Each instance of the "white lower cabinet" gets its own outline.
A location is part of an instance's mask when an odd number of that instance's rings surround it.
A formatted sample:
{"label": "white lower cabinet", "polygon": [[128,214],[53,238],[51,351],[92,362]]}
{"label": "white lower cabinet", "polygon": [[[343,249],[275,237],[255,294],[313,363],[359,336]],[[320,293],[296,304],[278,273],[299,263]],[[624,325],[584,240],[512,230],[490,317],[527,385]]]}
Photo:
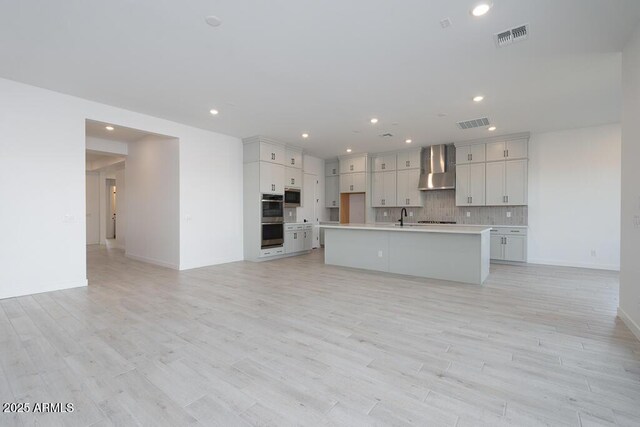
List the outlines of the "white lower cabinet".
{"label": "white lower cabinet", "polygon": [[338,176],[325,176],[325,207],[330,208],[338,208],[340,205],[340,191],[339,187],[340,177]]}
{"label": "white lower cabinet", "polygon": [[490,258],[493,260],[498,260],[520,262],[527,262],[527,235],[525,228],[499,227],[491,229],[490,252]]}
{"label": "white lower cabinet", "polygon": [[313,232],[311,224],[285,224],[284,243],[284,252],[287,254],[291,254],[311,250],[312,248]]}
{"label": "white lower cabinet", "polygon": [[396,205],[399,207],[419,207],[423,206],[422,194],[418,187],[420,176],[420,169],[409,169],[405,170],[397,170],[397,200]]}

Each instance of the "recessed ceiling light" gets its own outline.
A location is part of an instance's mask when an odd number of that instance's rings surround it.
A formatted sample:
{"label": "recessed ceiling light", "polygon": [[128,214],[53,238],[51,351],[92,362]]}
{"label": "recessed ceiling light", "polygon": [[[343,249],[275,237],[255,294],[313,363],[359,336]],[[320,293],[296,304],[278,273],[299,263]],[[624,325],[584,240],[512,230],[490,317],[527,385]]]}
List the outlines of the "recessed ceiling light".
{"label": "recessed ceiling light", "polygon": [[219,113],[219,111],[215,109],[211,109],[210,112],[213,115],[218,115]]}
{"label": "recessed ceiling light", "polygon": [[216,16],[212,15],[205,17],[205,19],[206,23],[211,26],[214,27],[216,27],[220,26],[222,22],[220,18]]}
{"label": "recessed ceiling light", "polygon": [[484,98],[484,96],[480,95],[476,96],[473,99],[474,102],[481,102]]}
{"label": "recessed ceiling light", "polygon": [[350,148],[345,151],[349,153],[352,152],[352,148],[351,150]]}
{"label": "recessed ceiling light", "polygon": [[373,118],[369,121],[373,124],[374,124],[378,123],[378,119],[377,118]]}
{"label": "recessed ceiling light", "polygon": [[407,139],[406,138],[405,143],[409,144],[412,143],[412,139]]}
{"label": "recessed ceiling light", "polygon": [[106,126],[105,129],[109,131],[113,131],[114,129],[114,127],[112,126]]}
{"label": "recessed ceiling light", "polygon": [[496,130],[497,128],[494,126],[492,126],[488,128],[489,129],[487,130],[492,132]]}
{"label": "recessed ceiling light", "polygon": [[309,134],[307,133],[304,133],[301,135],[303,139],[304,137],[305,139],[309,137]]}
{"label": "recessed ceiling light", "polygon": [[481,3],[477,5],[471,10],[471,14],[476,17],[479,17],[484,15],[490,10],[492,5],[489,3]]}

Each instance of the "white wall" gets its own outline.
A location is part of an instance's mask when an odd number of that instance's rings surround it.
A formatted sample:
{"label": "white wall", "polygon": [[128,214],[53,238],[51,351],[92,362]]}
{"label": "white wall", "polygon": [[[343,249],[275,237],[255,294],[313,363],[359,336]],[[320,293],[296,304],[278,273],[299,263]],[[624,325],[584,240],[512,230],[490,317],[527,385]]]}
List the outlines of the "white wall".
{"label": "white wall", "polygon": [[621,146],[620,125],[614,124],[602,126],[535,134],[531,136],[529,147],[529,227],[528,250],[529,262],[535,263],[618,270],[620,263],[620,152]]}
{"label": "white wall", "polygon": [[[5,224],[0,251],[0,298],[86,285],[85,156],[85,120],[89,119],[174,137],[179,139],[187,157],[192,157],[189,153],[191,144],[211,143],[227,160],[229,167],[220,169],[205,178],[208,182],[215,181],[216,189],[209,185],[193,190],[186,199],[180,198],[180,203],[189,203],[192,217],[201,217],[206,224],[200,236],[211,246],[225,251],[227,260],[242,260],[242,221],[228,223],[222,228],[217,213],[199,211],[198,204],[189,200],[209,197],[210,193],[223,186],[226,190],[216,193],[216,203],[226,211],[241,212],[242,176],[228,173],[230,167],[242,171],[241,139],[202,130],[157,118],[38,88],[0,78],[0,130],[3,136],[0,140],[0,193],[4,196],[0,207],[0,223]],[[197,181],[197,174],[188,174],[189,165],[181,162],[180,174],[185,173],[184,183]],[[179,260],[186,266],[193,265],[194,253],[187,253]],[[218,259],[210,255],[196,261],[213,263]],[[199,234],[199,229],[190,230],[190,235]],[[235,236],[232,244],[228,240],[229,235]],[[43,191],[54,187],[57,191]]]}
{"label": "white wall", "polygon": [[130,144],[126,163],[125,178],[127,185],[126,203],[128,210],[127,220],[126,255],[133,258],[176,269],[180,268],[179,186],[179,144],[177,139],[148,136]]}
{"label": "white wall", "polygon": [[622,91],[623,95],[622,124],[622,181],[621,246],[620,300],[619,315],[640,340],[640,186],[640,130],[638,123],[640,116],[640,25],[623,51]]}
{"label": "white wall", "polygon": [[243,183],[242,142],[237,138],[219,135],[213,140],[209,132],[193,130],[188,140],[180,139],[180,269],[187,269],[234,261],[243,259]]}
{"label": "white wall", "polygon": [[93,172],[86,172],[86,179],[86,243],[87,245],[100,243],[100,219],[101,215],[100,208],[100,174]]}

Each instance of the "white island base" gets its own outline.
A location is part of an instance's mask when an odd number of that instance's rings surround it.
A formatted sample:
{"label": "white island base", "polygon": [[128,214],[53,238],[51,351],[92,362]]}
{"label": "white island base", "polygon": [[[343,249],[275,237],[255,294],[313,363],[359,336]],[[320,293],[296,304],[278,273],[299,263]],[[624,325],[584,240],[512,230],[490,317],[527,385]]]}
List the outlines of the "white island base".
{"label": "white island base", "polygon": [[474,284],[482,284],[489,275],[490,261],[490,228],[482,226],[408,226],[402,227],[370,225],[341,224],[343,225],[320,225],[324,228],[325,252],[325,264],[356,268]]}

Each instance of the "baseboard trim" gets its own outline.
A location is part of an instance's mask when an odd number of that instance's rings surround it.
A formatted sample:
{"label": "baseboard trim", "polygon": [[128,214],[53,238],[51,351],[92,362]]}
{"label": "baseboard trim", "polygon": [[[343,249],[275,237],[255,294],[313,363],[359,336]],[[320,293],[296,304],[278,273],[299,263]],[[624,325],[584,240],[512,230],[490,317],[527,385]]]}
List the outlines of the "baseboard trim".
{"label": "baseboard trim", "polygon": [[618,317],[619,317],[631,331],[639,341],[640,339],[640,326],[631,319],[621,307],[618,307],[617,312]]}
{"label": "baseboard trim", "polygon": [[601,270],[616,271],[620,271],[620,265],[598,264],[593,264],[575,263],[558,261],[538,259],[529,259],[528,264],[546,265],[566,267],[580,268]]}
{"label": "baseboard trim", "polygon": [[88,286],[88,280],[84,279],[76,282],[67,282],[56,284],[49,284],[45,286],[32,287],[27,289],[26,292],[21,292],[5,294],[0,294],[0,300],[5,299],[20,297],[30,295],[34,295],[43,293],[59,291],[63,290]]}
{"label": "baseboard trim", "polygon": [[179,270],[179,265],[158,260],[129,253],[125,253],[126,257],[134,260],[139,261],[164,267],[176,270]]}
{"label": "baseboard trim", "polygon": [[208,267],[223,264],[241,261],[244,261],[243,257],[230,257],[228,258],[224,258],[218,259],[202,264],[198,263],[192,264],[185,264],[181,265],[179,269],[182,271],[184,270],[188,270]]}

